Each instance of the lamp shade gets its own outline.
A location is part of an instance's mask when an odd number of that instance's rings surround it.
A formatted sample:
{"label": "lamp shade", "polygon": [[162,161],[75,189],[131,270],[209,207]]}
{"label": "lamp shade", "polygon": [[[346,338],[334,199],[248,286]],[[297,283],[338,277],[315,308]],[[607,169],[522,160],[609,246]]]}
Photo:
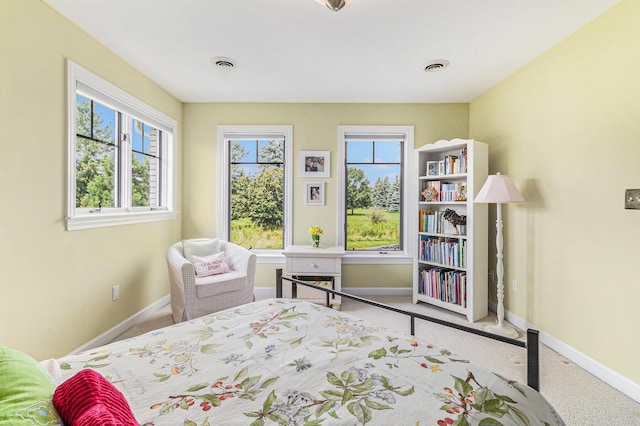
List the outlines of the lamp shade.
{"label": "lamp shade", "polygon": [[513,203],[525,203],[524,199],[508,175],[503,175],[498,172],[496,175],[489,175],[485,183],[474,200],[475,203],[498,203],[502,204]]}

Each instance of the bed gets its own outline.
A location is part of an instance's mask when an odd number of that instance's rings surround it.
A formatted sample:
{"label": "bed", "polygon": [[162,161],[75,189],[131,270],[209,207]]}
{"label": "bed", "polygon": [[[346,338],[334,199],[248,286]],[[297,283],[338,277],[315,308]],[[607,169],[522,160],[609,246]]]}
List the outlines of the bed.
{"label": "bed", "polygon": [[564,425],[556,412],[539,393],[526,385],[514,382],[471,362],[463,355],[457,355],[429,343],[308,301],[275,298],[255,302],[171,326],[81,353],[62,357],[47,367],[60,384],[88,369],[99,373],[123,395],[137,421],[142,425],[409,425]]}

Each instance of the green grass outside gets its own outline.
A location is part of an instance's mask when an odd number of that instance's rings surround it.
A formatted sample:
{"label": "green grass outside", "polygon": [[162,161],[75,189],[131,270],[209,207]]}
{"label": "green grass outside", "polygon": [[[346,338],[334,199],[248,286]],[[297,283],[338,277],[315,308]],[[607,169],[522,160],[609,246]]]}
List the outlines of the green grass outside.
{"label": "green grass outside", "polygon": [[233,220],[231,224],[231,241],[243,247],[248,248],[271,249],[278,249],[283,248],[283,229],[266,230],[258,226],[246,217],[242,219]]}
{"label": "green grass outside", "polygon": [[385,211],[381,212],[385,220],[379,223],[373,223],[369,215],[368,209],[353,209],[353,215],[351,210],[347,210],[347,228],[349,232],[347,239],[347,249],[365,249],[375,247],[397,244],[399,243],[399,230],[400,216],[398,212],[392,213]]}
{"label": "green grass outside", "polygon": [[[347,224],[349,232],[347,244],[347,249],[362,249],[399,244],[399,228],[400,218],[399,213],[381,212],[386,219],[379,223],[373,223],[368,213],[368,209],[354,209],[353,214],[348,209]],[[263,229],[255,224],[249,219],[232,220],[231,229],[231,241],[241,246],[248,248],[277,249],[282,248],[283,234],[283,229],[269,230]]]}

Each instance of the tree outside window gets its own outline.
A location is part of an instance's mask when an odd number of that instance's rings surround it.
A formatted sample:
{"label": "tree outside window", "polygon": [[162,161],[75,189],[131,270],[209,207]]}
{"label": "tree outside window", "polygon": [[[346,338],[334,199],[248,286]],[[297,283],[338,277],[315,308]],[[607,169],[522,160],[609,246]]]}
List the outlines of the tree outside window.
{"label": "tree outside window", "polygon": [[[78,94],[76,98],[76,186],[75,195],[77,208],[101,208],[123,207],[122,191],[129,191],[125,177],[120,174],[120,163],[124,161],[124,154],[121,141],[116,138],[116,134],[124,134],[124,115],[102,104]],[[138,120],[132,119],[130,123],[132,146],[130,181],[131,191],[131,203],[132,207],[159,206],[159,149],[160,131]]]}
{"label": "tree outside window", "polygon": [[346,144],[346,227],[346,250],[359,250],[396,251],[401,249],[401,199],[402,141],[348,140]]}
{"label": "tree outside window", "polygon": [[246,248],[271,249],[282,249],[284,245],[284,139],[243,139],[241,140],[228,140],[229,145],[231,186],[230,213],[231,241]]}

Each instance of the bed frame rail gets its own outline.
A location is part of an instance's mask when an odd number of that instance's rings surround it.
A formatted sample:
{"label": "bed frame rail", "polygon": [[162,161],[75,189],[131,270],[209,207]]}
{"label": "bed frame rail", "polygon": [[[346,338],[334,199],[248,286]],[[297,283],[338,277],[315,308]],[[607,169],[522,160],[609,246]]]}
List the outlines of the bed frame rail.
{"label": "bed frame rail", "polygon": [[540,391],[539,372],[539,330],[527,329],[526,334],[526,341],[514,339],[494,334],[481,330],[418,313],[409,311],[350,294],[328,288],[318,286],[306,281],[299,280],[283,275],[281,267],[276,270],[276,298],[283,298],[283,280],[291,282],[292,286],[302,285],[322,291],[326,292],[326,306],[330,306],[330,295],[336,295],[408,316],[410,317],[410,334],[415,336],[415,318],[419,319],[484,337],[494,340],[520,347],[525,348],[527,352],[527,385],[536,390]]}

